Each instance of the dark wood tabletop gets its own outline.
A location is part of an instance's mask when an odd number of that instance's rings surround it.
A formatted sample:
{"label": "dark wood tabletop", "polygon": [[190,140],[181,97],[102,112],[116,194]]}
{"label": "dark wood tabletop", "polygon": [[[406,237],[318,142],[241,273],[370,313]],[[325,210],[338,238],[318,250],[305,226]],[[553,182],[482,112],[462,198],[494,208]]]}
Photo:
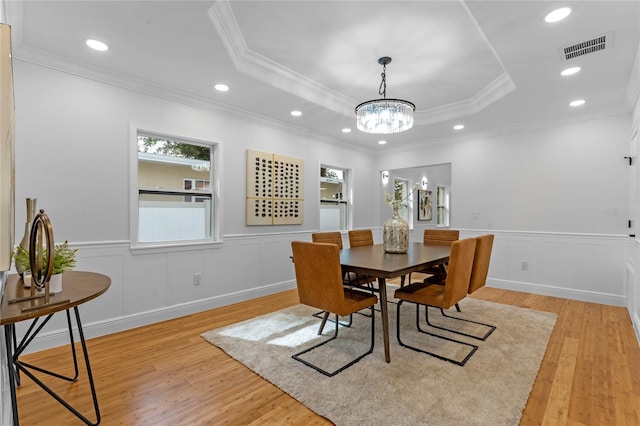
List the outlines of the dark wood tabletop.
{"label": "dark wood tabletop", "polygon": [[345,249],[340,252],[341,263],[345,271],[350,271],[365,275],[386,278],[392,278],[404,275],[443,263],[448,259],[450,252],[450,246],[425,245],[422,243],[409,243],[407,254],[386,253],[382,244]]}
{"label": "dark wood tabletop", "polygon": [[108,276],[93,272],[75,271],[68,271],[63,274],[63,288],[62,292],[50,295],[50,303],[63,300],[69,300],[66,303],[48,306],[23,312],[21,308],[36,306],[43,303],[43,299],[13,303],[7,303],[13,299],[30,295],[30,288],[24,288],[23,282],[18,275],[9,275],[5,287],[0,310],[0,325],[7,325],[69,309],[91,300],[101,295],[109,288],[111,280]]}

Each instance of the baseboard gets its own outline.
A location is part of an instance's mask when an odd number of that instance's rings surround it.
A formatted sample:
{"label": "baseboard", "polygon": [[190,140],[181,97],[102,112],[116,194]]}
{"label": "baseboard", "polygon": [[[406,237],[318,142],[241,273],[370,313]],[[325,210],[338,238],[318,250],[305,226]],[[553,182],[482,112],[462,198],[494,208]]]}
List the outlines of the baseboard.
{"label": "baseboard", "polygon": [[587,302],[596,303],[615,306],[626,307],[626,297],[621,295],[608,294],[596,292],[592,292],[575,289],[570,289],[531,283],[488,278],[486,286],[529,293],[570,299]]}
{"label": "baseboard", "polygon": [[640,316],[637,315],[637,314],[632,316],[632,322],[636,335],[639,345],[640,343]]}
{"label": "baseboard", "polygon": [[[285,282],[277,283],[251,289],[184,303],[171,306],[91,323],[83,323],[83,329],[86,339],[102,336],[184,316],[264,296],[297,288],[294,280]],[[31,343],[25,353],[30,353],[69,344],[68,330],[64,328],[39,334]],[[74,332],[77,340],[77,333],[74,325]]]}

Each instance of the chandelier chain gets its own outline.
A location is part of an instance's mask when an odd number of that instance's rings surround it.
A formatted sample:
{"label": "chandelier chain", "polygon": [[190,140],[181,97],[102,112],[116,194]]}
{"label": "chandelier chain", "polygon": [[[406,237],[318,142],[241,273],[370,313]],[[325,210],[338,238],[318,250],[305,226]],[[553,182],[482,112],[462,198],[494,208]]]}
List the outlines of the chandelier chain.
{"label": "chandelier chain", "polygon": [[383,71],[381,74],[381,83],[379,89],[379,95],[383,96],[384,99],[386,99],[386,65],[383,65]]}

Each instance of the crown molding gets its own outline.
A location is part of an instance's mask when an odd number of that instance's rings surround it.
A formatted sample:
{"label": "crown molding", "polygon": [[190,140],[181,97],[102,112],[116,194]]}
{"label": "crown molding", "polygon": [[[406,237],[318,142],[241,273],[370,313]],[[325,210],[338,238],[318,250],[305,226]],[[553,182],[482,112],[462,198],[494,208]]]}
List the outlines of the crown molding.
{"label": "crown molding", "polygon": [[414,120],[417,125],[427,125],[445,121],[475,114],[479,112],[512,91],[517,87],[509,75],[505,72],[471,98],[466,100],[415,113]]}
{"label": "crown molding", "polygon": [[354,114],[355,101],[295,71],[251,50],[247,46],[241,29],[238,24],[229,1],[215,1],[209,10],[208,14],[224,45],[237,70],[243,73],[323,107],[346,116],[350,116]]}

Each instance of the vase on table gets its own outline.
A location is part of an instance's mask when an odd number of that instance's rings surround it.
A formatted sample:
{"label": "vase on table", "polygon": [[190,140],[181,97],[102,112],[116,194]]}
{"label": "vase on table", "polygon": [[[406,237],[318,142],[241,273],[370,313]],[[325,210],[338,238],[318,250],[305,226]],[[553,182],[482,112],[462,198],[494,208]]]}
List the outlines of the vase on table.
{"label": "vase on table", "polygon": [[[19,245],[28,255],[29,251],[29,245],[31,229],[32,223],[36,213],[36,206],[37,198],[26,198],[26,218],[24,234],[19,244]],[[19,265],[17,262],[15,266],[17,272],[24,281],[24,276],[25,272],[29,272],[27,266]]]}
{"label": "vase on table", "polygon": [[58,293],[62,291],[62,280],[63,274],[61,273],[57,273],[59,274],[55,274],[50,277],[49,285],[49,289],[50,293]]}
{"label": "vase on table", "polygon": [[409,227],[408,223],[398,215],[398,207],[394,205],[393,212],[393,216],[384,223],[383,228],[383,241],[384,251],[388,253],[408,253]]}

